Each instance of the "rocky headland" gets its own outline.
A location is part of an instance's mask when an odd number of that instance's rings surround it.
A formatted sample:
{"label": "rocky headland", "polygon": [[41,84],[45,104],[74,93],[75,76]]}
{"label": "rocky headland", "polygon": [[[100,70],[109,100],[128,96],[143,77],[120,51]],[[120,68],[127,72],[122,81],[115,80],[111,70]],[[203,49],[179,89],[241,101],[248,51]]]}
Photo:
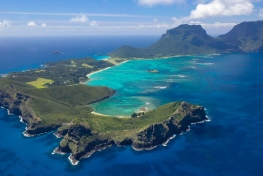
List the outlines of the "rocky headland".
{"label": "rocky headland", "polygon": [[[66,134],[65,127],[63,131],[65,136],[56,150],[55,149],[56,153],[71,153],[70,160],[73,164],[77,164],[80,159],[88,157],[93,153],[97,151],[103,150],[114,145],[121,146],[131,145],[133,149],[138,150],[149,150],[168,141],[174,135],[176,135],[186,131],[191,123],[201,122],[202,121],[207,120],[206,114],[203,107],[199,106],[195,106],[190,104],[186,102],[181,102],[178,108],[165,120],[161,122],[157,122],[152,124],[136,130],[128,135],[124,137],[118,137],[122,134],[117,134],[111,135],[111,133],[100,133],[96,131],[91,130],[88,124],[80,121],[74,122],[69,126]],[[158,111],[158,107],[157,109],[153,111]],[[176,105],[179,103],[175,103]]]}

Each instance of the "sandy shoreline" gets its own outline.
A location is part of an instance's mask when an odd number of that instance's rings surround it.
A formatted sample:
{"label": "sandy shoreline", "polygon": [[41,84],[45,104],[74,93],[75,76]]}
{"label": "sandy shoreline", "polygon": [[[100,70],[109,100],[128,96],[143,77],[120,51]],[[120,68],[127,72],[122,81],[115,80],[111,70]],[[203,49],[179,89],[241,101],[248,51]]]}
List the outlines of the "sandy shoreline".
{"label": "sandy shoreline", "polygon": [[109,115],[98,113],[94,111],[90,113],[93,113],[91,114],[97,115],[110,117],[110,115]]}
{"label": "sandy shoreline", "polygon": [[104,114],[98,113],[94,111],[90,113],[92,114],[101,116],[110,117],[123,118],[130,118],[130,116],[117,116]]}
{"label": "sandy shoreline", "polygon": [[[106,70],[115,66],[118,66],[125,63],[129,61],[130,60],[125,60],[127,61],[124,61],[117,65],[115,65],[111,67],[107,67],[103,69],[96,71],[90,73],[86,75],[86,77],[90,77],[92,75]],[[106,61],[111,58],[107,58],[107,59],[104,60]]]}
{"label": "sandy shoreline", "polygon": [[112,67],[108,67],[97,71],[92,72],[86,75],[86,77],[90,77],[92,75],[96,73],[101,72],[110,68]]}

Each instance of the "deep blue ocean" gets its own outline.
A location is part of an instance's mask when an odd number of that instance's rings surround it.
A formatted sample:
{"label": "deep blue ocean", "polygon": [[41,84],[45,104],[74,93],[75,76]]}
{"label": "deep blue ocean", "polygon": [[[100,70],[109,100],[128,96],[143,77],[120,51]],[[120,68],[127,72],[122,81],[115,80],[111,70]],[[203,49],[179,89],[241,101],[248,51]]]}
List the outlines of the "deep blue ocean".
{"label": "deep blue ocean", "polygon": [[[52,151],[58,146],[59,140],[51,133],[31,138],[27,138],[22,135],[26,125],[19,122],[19,117],[12,115],[8,115],[6,109],[0,109],[0,175],[103,175],[145,175],[181,175],[185,176],[200,175],[262,175],[263,171],[262,163],[263,153],[263,118],[263,53],[260,54],[233,54],[186,56],[163,59],[132,61],[123,64],[92,75],[89,85],[106,85],[117,90],[116,95],[104,101],[94,105],[96,112],[115,115],[126,115],[137,110],[142,107],[146,107],[150,109],[171,101],[186,101],[204,106],[211,121],[191,126],[191,130],[183,135],[176,136],[166,147],[160,146],[150,151],[137,152],[130,147],[113,147],[94,154],[89,158],[81,160],[77,166],[72,166],[68,160],[68,155],[51,155]],[[38,67],[46,62],[79,57],[93,56],[97,53],[107,53],[119,46],[129,44],[135,47],[144,47],[154,42],[159,37],[106,37],[103,41],[102,37],[66,37],[62,38],[4,38],[0,40],[0,73],[7,73],[11,71],[19,71]],[[56,50],[63,51],[64,55],[49,55],[49,53]],[[150,69],[157,69],[161,73],[155,74],[146,71]]]}

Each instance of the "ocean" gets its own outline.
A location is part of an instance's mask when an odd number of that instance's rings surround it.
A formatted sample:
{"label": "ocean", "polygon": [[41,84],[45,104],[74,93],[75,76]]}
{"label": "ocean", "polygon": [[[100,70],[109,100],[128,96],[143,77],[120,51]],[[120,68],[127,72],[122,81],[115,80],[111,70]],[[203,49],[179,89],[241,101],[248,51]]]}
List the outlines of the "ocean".
{"label": "ocean", "polygon": [[[52,151],[56,148],[60,140],[55,137],[52,132],[31,138],[27,138],[22,135],[26,125],[20,122],[18,116],[7,114],[7,110],[0,109],[0,168],[1,175],[114,175],[183,175],[187,176],[198,175],[262,175],[261,161],[263,157],[262,129],[263,121],[263,53],[243,53],[241,54],[204,55],[172,57],[165,59],[159,59],[131,61],[92,75],[88,85],[106,85],[118,91],[113,97],[93,105],[96,112],[101,113],[122,116],[127,116],[131,113],[143,107],[151,109],[172,101],[186,101],[204,106],[211,121],[191,126],[191,130],[185,134],[177,136],[165,146],[160,146],[150,151],[135,152],[130,146],[124,147],[112,147],[103,151],[94,153],[91,157],[81,160],[77,166],[72,166],[68,160],[68,155],[51,155]],[[1,41],[1,58],[0,73],[5,73],[39,67],[46,62],[70,58],[85,57],[89,55],[93,56],[97,53],[108,53],[116,46],[130,44],[136,47],[144,47],[155,41],[158,37],[117,38],[114,46],[110,44],[109,36],[106,43],[101,37],[97,40],[97,48],[95,52],[90,52],[91,44],[83,38],[66,38],[62,39],[56,38],[45,38],[41,39],[31,38],[6,38]],[[56,50],[62,51],[64,55],[50,55],[46,54]],[[148,73],[152,69],[159,70],[159,73]],[[95,36],[92,41],[96,41]]]}

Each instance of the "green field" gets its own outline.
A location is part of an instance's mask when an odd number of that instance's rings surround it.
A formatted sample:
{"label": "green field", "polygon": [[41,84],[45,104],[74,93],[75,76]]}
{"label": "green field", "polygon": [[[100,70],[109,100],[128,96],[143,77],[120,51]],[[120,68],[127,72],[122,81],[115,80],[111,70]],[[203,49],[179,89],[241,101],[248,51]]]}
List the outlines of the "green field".
{"label": "green field", "polygon": [[39,89],[42,88],[46,88],[47,86],[45,85],[50,84],[52,84],[54,81],[50,79],[39,78],[38,77],[36,81],[27,82],[27,84],[29,84]]}

